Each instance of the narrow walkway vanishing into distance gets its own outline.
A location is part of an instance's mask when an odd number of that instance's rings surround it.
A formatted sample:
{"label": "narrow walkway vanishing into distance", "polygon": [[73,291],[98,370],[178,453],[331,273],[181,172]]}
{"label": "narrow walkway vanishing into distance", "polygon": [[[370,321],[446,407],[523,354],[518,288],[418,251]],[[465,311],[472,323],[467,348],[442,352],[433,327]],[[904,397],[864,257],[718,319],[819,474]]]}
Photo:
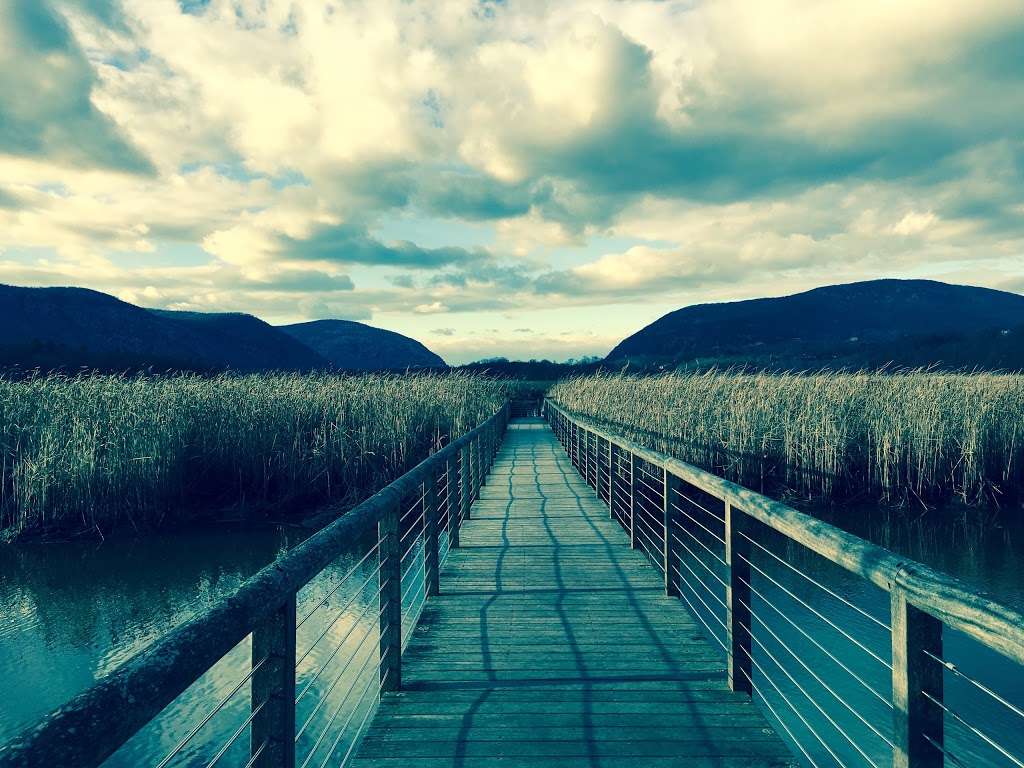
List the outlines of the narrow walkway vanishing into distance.
{"label": "narrow walkway vanishing into distance", "polygon": [[440,594],[429,599],[403,657],[402,691],[382,694],[380,706],[352,764],[361,768],[584,766],[611,768],[674,766],[728,768],[795,765],[792,756],[747,695],[728,690],[725,664],[680,601],[666,596],[658,572],[648,564],[577,473],[546,423],[537,418],[512,421],[488,479],[462,528],[460,548],[452,550],[440,577]]}

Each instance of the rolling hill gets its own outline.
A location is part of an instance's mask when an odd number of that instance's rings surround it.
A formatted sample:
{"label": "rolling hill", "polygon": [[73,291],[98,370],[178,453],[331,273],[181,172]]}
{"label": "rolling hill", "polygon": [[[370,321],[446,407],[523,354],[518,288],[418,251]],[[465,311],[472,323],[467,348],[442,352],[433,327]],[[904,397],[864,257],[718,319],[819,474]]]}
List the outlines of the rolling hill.
{"label": "rolling hill", "polygon": [[689,306],[668,314],[619,343],[606,358],[606,364],[665,365],[746,365],[769,369],[811,368],[815,367],[846,368],[937,365],[949,368],[1024,368],[1024,296],[996,290],[924,280],[877,280],[819,288],[792,296]]}
{"label": "rolling hill", "polygon": [[352,334],[358,341],[346,347],[339,342],[327,356],[308,346],[288,328],[275,327],[249,314],[183,312],[142,308],[97,291],[79,288],[29,288],[0,285],[0,368],[74,371],[83,368],[113,371],[150,369],[157,370],[188,370],[206,372],[232,370],[240,372],[334,370],[401,369],[445,364],[419,343],[395,333],[344,321],[319,321],[333,327],[359,326]]}
{"label": "rolling hill", "polygon": [[348,370],[403,370],[411,368],[446,368],[444,360],[417,341],[397,333],[376,328],[352,321],[327,319],[284,326],[280,329],[319,354],[336,367]]}

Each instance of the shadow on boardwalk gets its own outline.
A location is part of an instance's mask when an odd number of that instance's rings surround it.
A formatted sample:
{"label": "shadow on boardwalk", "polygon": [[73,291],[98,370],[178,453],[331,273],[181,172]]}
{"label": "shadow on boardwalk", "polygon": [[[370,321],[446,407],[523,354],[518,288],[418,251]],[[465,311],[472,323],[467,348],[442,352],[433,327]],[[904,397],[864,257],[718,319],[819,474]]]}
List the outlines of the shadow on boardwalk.
{"label": "shadow on boardwalk", "polygon": [[727,691],[723,663],[678,600],[664,597],[658,572],[628,546],[627,538],[576,473],[548,428],[534,419],[512,424],[491,474],[461,531],[462,548],[453,550],[441,577],[441,595],[429,601],[404,657],[404,691],[385,697],[353,765],[374,767],[582,765],[595,768],[680,765],[722,768],[790,765],[788,753],[747,697]]}

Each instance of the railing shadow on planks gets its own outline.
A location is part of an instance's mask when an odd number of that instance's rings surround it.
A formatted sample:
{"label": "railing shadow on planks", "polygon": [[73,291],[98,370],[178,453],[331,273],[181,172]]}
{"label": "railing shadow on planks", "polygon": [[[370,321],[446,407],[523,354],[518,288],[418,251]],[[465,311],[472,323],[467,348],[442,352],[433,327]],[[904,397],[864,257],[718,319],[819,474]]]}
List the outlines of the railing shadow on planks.
{"label": "railing shadow on planks", "polygon": [[[156,642],[0,749],[0,768],[97,766],[114,756],[145,728],[156,730],[141,754],[125,757],[120,765],[237,765],[284,768],[346,764],[382,692],[401,688],[401,654],[427,597],[438,592],[438,573],[451,547],[459,547],[459,529],[488,472],[511,415],[508,402],[486,422],[442,448],[395,481],[247,580],[233,594]],[[179,701],[191,695],[193,704],[174,710]],[[151,760],[154,742],[166,750]]]}
{"label": "railing shadow on planks", "polygon": [[[641,550],[663,574],[666,594],[681,598],[725,654],[730,688],[757,696],[794,750],[810,765],[891,765],[901,768],[929,768],[947,765],[1002,765],[1024,767],[1024,762],[1001,739],[1012,738],[1018,748],[1024,741],[1024,707],[997,690],[999,681],[982,682],[943,655],[943,629],[960,633],[1005,657],[1024,682],[1024,619],[1022,614],[978,594],[960,581],[859,538],[786,505],[612,433],[548,400],[544,414],[577,470],[629,535],[631,546]],[[805,556],[820,557],[882,592],[872,611],[799,567]],[[958,711],[943,693],[952,683],[969,689],[1005,713],[1018,727],[991,734],[975,712]],[[947,736],[951,726],[976,741],[987,758],[957,756]],[[845,628],[807,593],[815,593],[856,619],[860,629]],[[872,632],[885,638],[885,650],[868,640]],[[871,706],[867,715],[855,704],[862,699]],[[772,625],[784,627],[790,637],[782,639]]]}

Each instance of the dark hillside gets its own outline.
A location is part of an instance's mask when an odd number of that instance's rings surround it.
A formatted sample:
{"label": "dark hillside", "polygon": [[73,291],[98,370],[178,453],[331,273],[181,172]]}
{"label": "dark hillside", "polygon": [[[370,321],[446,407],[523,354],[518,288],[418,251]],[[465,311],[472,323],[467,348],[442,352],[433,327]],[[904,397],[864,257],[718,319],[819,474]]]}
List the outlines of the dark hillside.
{"label": "dark hillside", "polygon": [[280,330],[307,346],[329,361],[334,367],[345,370],[403,370],[413,368],[447,368],[444,360],[417,341],[401,334],[352,321],[327,319],[284,326]]}
{"label": "dark hillside", "polygon": [[899,365],[926,365],[938,363],[946,367],[1024,368],[1024,352],[1016,329],[1024,326],[1024,296],[996,290],[921,280],[879,280],[825,287],[786,297],[690,306],[668,314],[621,342],[608,356],[607,362],[694,364],[748,364],[765,368],[826,367],[876,367],[887,363]]}

